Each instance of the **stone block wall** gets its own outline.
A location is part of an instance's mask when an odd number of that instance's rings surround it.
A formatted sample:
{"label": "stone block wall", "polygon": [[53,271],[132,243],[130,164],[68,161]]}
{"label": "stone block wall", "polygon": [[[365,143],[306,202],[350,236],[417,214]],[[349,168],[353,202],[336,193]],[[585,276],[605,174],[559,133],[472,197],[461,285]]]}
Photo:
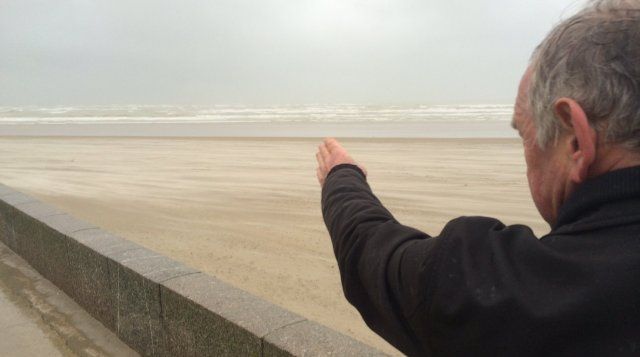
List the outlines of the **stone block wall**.
{"label": "stone block wall", "polygon": [[381,352],[328,328],[313,322],[164,256],[73,217],[53,207],[22,193],[0,184],[0,241],[20,255],[45,277],[76,301],[94,317],[116,333],[118,337],[144,356],[382,356]]}

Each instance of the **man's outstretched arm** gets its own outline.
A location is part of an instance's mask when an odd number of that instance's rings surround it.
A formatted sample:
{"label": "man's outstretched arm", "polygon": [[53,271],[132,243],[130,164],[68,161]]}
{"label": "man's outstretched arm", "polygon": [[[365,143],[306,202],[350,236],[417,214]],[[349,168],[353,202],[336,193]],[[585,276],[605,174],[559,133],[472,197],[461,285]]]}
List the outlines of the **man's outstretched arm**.
{"label": "man's outstretched arm", "polygon": [[438,241],[417,230],[400,224],[374,195],[366,181],[366,171],[353,160],[337,141],[328,138],[320,147],[318,154],[318,179],[322,186],[322,210],[325,223],[329,231],[340,270],[344,293],[349,302],[357,308],[370,328],[405,353],[411,355],[426,354],[426,343],[414,335],[411,319],[416,312],[424,313],[428,303],[427,291],[431,274],[435,264]]}

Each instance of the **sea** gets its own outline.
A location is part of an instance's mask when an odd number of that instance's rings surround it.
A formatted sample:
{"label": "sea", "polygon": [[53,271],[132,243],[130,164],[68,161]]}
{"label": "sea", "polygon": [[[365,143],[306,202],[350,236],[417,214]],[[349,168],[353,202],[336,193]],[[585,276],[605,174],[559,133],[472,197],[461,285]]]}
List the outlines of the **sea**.
{"label": "sea", "polygon": [[261,106],[220,105],[204,106],[156,105],[64,106],[42,107],[28,106],[14,107],[8,106],[0,107],[0,123],[5,124],[25,124],[116,123],[226,123],[315,122],[406,122],[439,121],[509,121],[513,112],[513,105],[429,105],[395,106],[338,104],[336,105],[307,105]]}
{"label": "sea", "polygon": [[114,105],[90,106],[0,106],[0,136],[26,135],[109,136],[253,136],[279,137],[347,136],[354,137],[513,137],[508,124],[513,114],[513,104],[451,105],[372,105],[350,104],[310,104],[298,105],[248,106],[244,105]]}

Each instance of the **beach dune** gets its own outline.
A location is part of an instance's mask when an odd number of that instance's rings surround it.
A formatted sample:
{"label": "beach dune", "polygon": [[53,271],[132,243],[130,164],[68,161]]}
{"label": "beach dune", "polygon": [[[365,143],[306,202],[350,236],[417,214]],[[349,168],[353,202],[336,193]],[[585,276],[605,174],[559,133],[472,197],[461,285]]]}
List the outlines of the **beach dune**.
{"label": "beach dune", "polygon": [[[291,310],[393,354],[399,353],[367,328],[356,311],[344,299],[330,240],[323,223],[320,208],[320,190],[315,177],[315,151],[320,139],[198,138],[88,138],[0,137],[0,182],[33,195],[70,213]],[[493,216],[508,224],[520,223],[529,225],[539,234],[547,233],[547,228],[538,215],[528,192],[521,143],[515,139],[354,139],[342,141],[353,156],[368,168],[370,184],[379,197],[400,222],[436,236],[448,220],[463,215]]]}

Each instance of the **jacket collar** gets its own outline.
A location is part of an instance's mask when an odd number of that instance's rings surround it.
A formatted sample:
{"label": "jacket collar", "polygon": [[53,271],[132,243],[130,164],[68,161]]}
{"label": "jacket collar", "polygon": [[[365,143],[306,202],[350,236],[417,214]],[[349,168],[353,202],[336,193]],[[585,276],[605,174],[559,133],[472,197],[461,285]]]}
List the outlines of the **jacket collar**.
{"label": "jacket collar", "polygon": [[[570,230],[586,224],[592,227],[599,221],[605,221],[614,219],[618,222],[625,219],[637,219],[640,214],[640,166],[635,166],[606,173],[589,180],[578,187],[560,209],[557,223],[553,229]],[[632,200],[636,201],[634,211],[629,212],[628,208],[622,209],[629,206]],[[620,213],[624,213],[624,217],[620,217]]]}

